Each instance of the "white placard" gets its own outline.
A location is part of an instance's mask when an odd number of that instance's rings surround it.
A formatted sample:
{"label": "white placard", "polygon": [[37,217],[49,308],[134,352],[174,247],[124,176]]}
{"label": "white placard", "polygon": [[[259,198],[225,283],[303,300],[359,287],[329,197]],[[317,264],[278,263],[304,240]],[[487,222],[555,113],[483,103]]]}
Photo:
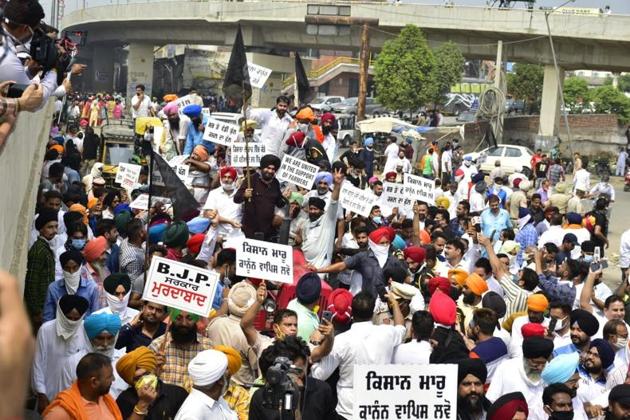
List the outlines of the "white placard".
{"label": "white placard", "polygon": [[[145,193],[146,194],[141,194],[134,200],[130,203],[130,209],[148,210],[148,205],[149,195]],[[170,205],[171,201],[170,199],[165,197],[153,196],[151,201],[154,203],[161,202],[166,205]]]}
{"label": "white placard", "polygon": [[115,182],[120,184],[124,189],[131,190],[134,188],[138,181],[140,174],[141,170],[141,166],[139,165],[124,163],[119,163],[118,170],[116,175]]}
{"label": "white placard", "polygon": [[176,174],[183,183],[187,183],[190,169],[190,165],[186,164],[179,164],[172,168]]}
{"label": "white placard", "polygon": [[404,176],[404,191],[412,200],[419,200],[431,205],[435,205],[435,181],[433,180],[405,173]]}
{"label": "white placard", "polygon": [[279,181],[285,181],[309,190],[312,188],[316,176],[319,171],[319,167],[315,165],[286,154],[283,157],[282,162],[276,176]]}
{"label": "white placard", "polygon": [[244,167],[248,166],[253,167],[259,167],[261,158],[266,154],[266,146],[262,143],[248,142],[249,156],[249,165],[247,165],[245,146],[246,142],[236,142],[231,144],[230,148],[231,148],[230,156],[231,162],[231,166],[236,167]]}
{"label": "white placard", "polygon": [[153,257],[143,294],[143,300],[153,302],[175,308],[205,317],[209,315],[219,279],[219,275],[215,272],[179,262],[160,257]]}
{"label": "white placard", "polygon": [[[380,198],[380,205],[385,208],[385,213],[387,213],[389,209],[398,208],[398,210],[406,214],[410,214],[413,209],[413,201],[411,197],[405,193],[403,184],[388,182],[383,182],[383,192]],[[390,214],[385,214],[386,218]]]}
{"label": "white placard", "polygon": [[454,364],[437,364],[415,365],[388,364],[390,365],[354,365],[354,386],[353,419],[430,419],[455,420],[457,416],[457,395],[458,383],[457,378],[458,366]]}
{"label": "white placard", "polygon": [[365,190],[357,188],[346,180],[342,185],[340,192],[340,203],[343,208],[356,214],[358,214],[364,217],[368,217],[378,198],[378,197],[369,190]]}
{"label": "white placard", "polygon": [[272,72],[272,70],[252,63],[248,63],[248,69],[250,81],[251,86],[257,88],[261,89],[264,85]]}
{"label": "white placard", "polygon": [[176,103],[178,107],[178,111],[180,115],[183,114],[183,110],[186,106],[194,103],[193,98],[189,95],[187,95],[180,98],[176,99]]}
{"label": "white placard", "polygon": [[291,246],[250,239],[243,239],[242,243],[238,247],[236,253],[236,274],[240,276],[257,278],[291,284],[293,284],[293,251]]}
{"label": "white placard", "polygon": [[209,118],[204,131],[203,139],[221,145],[228,146],[237,140],[239,132],[239,127],[236,125],[216,120],[217,119]]}

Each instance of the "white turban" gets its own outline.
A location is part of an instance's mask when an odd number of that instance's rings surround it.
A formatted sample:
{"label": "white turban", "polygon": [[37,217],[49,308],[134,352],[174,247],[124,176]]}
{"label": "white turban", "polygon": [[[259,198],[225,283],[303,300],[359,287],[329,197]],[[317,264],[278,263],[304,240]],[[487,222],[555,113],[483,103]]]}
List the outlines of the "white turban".
{"label": "white turban", "polygon": [[223,376],[226,371],[228,363],[227,356],[222,352],[215,350],[206,350],[199,353],[189,362],[188,371],[190,377],[194,385],[199,386],[205,386],[214,384]]}

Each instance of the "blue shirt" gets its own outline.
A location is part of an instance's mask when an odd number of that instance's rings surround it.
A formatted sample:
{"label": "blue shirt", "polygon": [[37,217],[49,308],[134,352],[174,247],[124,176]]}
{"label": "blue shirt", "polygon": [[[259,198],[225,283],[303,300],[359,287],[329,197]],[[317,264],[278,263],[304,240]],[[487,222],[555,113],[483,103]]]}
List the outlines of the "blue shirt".
{"label": "blue shirt", "polygon": [[557,357],[558,355],[565,354],[569,354],[577,352],[579,352],[579,349],[572,343],[571,343],[564,346],[558,348],[553,351],[553,357]]}
{"label": "blue shirt", "polygon": [[515,235],[515,241],[519,243],[520,247],[517,257],[517,263],[519,267],[523,264],[525,250],[530,246],[536,246],[538,241],[539,236],[536,229],[532,223],[528,223]]}
{"label": "blue shirt", "polygon": [[[215,148],[214,143],[207,141],[203,139],[204,131],[197,131],[195,127],[193,127],[193,122],[189,120],[188,125],[188,129],[184,151],[183,155],[188,155],[192,154],[194,147],[198,145],[203,145],[207,149],[209,154],[213,153]],[[202,122],[204,126],[208,123],[208,118],[204,113]]]}
{"label": "blue shirt", "polygon": [[[493,241],[499,238],[500,232],[505,229],[512,228],[512,223],[508,211],[501,208],[496,216],[489,208],[482,211],[480,216],[483,235],[490,238]],[[492,238],[491,236],[494,231],[494,235]]]}
{"label": "blue shirt", "polygon": [[117,244],[113,244],[110,248],[106,262],[106,266],[111,273],[116,273],[120,272],[120,261],[119,263],[120,255],[120,248]]}
{"label": "blue shirt", "polygon": [[[43,310],[43,318],[44,322],[51,320],[56,318],[56,313],[57,303],[60,298],[68,294],[65,285],[64,279],[60,279],[51,283],[48,287]],[[84,298],[88,301],[89,304],[88,309],[84,315],[87,316],[100,309],[99,298],[100,296],[98,287],[93,280],[81,277],[79,286],[75,294]]]}

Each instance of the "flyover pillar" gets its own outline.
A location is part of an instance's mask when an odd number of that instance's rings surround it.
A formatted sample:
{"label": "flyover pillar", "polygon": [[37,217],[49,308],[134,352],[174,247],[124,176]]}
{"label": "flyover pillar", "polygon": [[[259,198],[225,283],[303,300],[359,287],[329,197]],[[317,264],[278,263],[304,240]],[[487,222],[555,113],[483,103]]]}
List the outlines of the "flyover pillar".
{"label": "flyover pillar", "polygon": [[114,63],[114,47],[107,45],[96,45],[93,50],[92,63],[91,70],[93,90],[97,92],[107,92],[109,93],[113,91]]}
{"label": "flyover pillar", "polygon": [[559,93],[562,88],[564,77],[564,69],[559,68],[560,74],[560,78],[557,76],[555,67],[552,65],[545,65],[544,70],[544,76],[540,115],[538,138],[542,143],[537,144],[536,147],[546,148],[544,146],[552,147],[555,143],[551,144],[548,142],[557,139],[559,129],[560,115],[560,106],[561,102]]}
{"label": "flyover pillar", "polygon": [[145,93],[151,97],[152,91],[153,71],[154,51],[154,44],[140,43],[131,42],[129,46],[127,74],[127,97],[130,98],[135,94],[135,89],[136,85],[141,84],[145,85],[146,89]]}

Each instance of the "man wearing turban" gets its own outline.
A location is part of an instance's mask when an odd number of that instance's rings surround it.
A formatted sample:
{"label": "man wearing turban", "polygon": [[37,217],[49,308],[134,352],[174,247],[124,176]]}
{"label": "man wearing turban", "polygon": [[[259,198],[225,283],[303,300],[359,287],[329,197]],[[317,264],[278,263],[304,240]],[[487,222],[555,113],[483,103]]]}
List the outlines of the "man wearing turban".
{"label": "man wearing turban", "polygon": [[188,363],[188,372],[193,384],[193,388],[176,415],[175,420],[202,419],[233,420],[237,420],[237,414],[230,409],[226,401],[222,397],[229,382],[227,369],[228,365],[228,359],[225,353],[211,349],[200,352]]}
{"label": "man wearing turban", "polygon": [[187,224],[183,221],[176,221],[167,227],[163,237],[163,241],[168,250],[166,258],[177,261],[180,261],[183,256],[183,249],[185,248],[190,235]]}
{"label": "man wearing turban", "polygon": [[275,234],[277,228],[273,225],[273,221],[276,207],[283,208],[286,203],[282,195],[279,182],[275,177],[281,163],[280,159],[276,156],[268,154],[261,158],[260,165],[260,172],[249,175],[251,187],[248,182],[243,182],[233,198],[234,203],[239,205],[243,204],[242,230],[247,238],[255,238],[257,233],[262,235],[265,240],[270,240]]}
{"label": "man wearing turban", "polygon": [[106,307],[107,303],[103,288],[103,281],[110,273],[106,265],[108,245],[108,240],[103,236],[99,236],[89,241],[88,241],[83,250],[83,254],[86,262],[85,266],[90,276],[94,281],[98,287],[99,291],[99,303],[100,307]]}
{"label": "man wearing turban", "polygon": [[146,412],[146,418],[174,418],[176,414],[188,395],[185,389],[175,385],[166,384],[157,378],[156,374],[157,362],[155,354],[148,347],[140,346],[120,358],[116,364],[116,370],[118,374],[130,387],[121,393],[116,400],[124,419],[128,419],[134,412]]}
{"label": "man wearing turban", "polygon": [[528,419],[529,410],[527,401],[522,393],[518,391],[503,395],[492,404],[488,410],[486,418],[488,420],[524,420]]}
{"label": "man wearing turban", "polygon": [[214,153],[215,147],[214,143],[207,140],[203,139],[204,130],[208,122],[208,116],[202,112],[202,107],[196,104],[191,104],[184,107],[183,112],[190,120],[187,129],[187,135],[183,155],[190,156],[192,153],[195,146],[201,145],[207,149],[208,154]]}
{"label": "man wearing turban", "polygon": [[615,353],[613,348],[607,341],[598,338],[591,341],[589,349],[586,353],[581,355],[581,362],[578,368],[580,376],[580,386],[578,390],[580,397],[583,401],[592,401],[606,391],[607,387],[607,379],[608,373],[615,360]]}
{"label": "man wearing turban", "polygon": [[515,318],[512,325],[512,338],[509,347],[510,357],[522,357],[522,347],[523,337],[521,328],[526,324],[531,323],[544,325],[545,327],[549,325],[549,320],[544,318],[544,314],[549,307],[549,301],[543,293],[537,293],[530,295],[527,299],[527,315],[520,316]]}
{"label": "man wearing turban", "polygon": [[487,283],[481,276],[476,273],[472,273],[467,276],[462,287],[462,295],[458,298],[457,303],[458,307],[462,312],[464,316],[464,325],[467,325],[472,319],[474,310],[481,307],[481,302],[482,296],[488,289]]}
{"label": "man wearing turban", "polygon": [[233,199],[237,191],[237,170],[233,167],[225,166],[219,169],[218,177],[219,175],[220,186],[210,191],[203,207],[205,216],[218,224],[217,231],[218,236],[224,239],[229,238],[243,237],[241,229],[242,213],[242,205],[235,203]]}
{"label": "man wearing turban", "polygon": [[209,162],[210,155],[206,146],[202,145],[196,145],[193,149],[188,159],[186,159],[183,163],[189,165],[190,169],[188,175],[189,182],[192,189],[193,196],[197,202],[201,205],[205,203],[209,193],[211,185],[211,162]]}
{"label": "man wearing turban", "polygon": [[124,273],[115,273],[107,277],[103,283],[104,291],[107,303],[107,307],[103,308],[95,313],[101,313],[116,314],[120,317],[122,325],[130,322],[135,318],[139,311],[128,306],[128,305],[131,294],[131,281],[128,275]]}
{"label": "man wearing turban", "polygon": [[571,343],[554,350],[554,356],[574,352],[583,353],[589,350],[592,337],[599,331],[599,322],[594,315],[589,312],[582,309],[577,309],[572,311],[569,317]]}
{"label": "man wearing turban", "polygon": [[38,399],[38,408],[41,412],[63,387],[59,386],[59,378],[62,372],[63,362],[65,358],[87,347],[87,341],[84,334],[79,330],[84,316],[88,308],[88,302],[85,298],[75,295],[63,295],[56,304],[56,318],[43,323],[37,334],[37,344],[34,358],[31,383]]}
{"label": "man wearing turban", "polygon": [[524,340],[522,345],[523,349],[523,358],[518,357],[510,359],[501,364],[501,367],[495,373],[486,395],[491,401],[495,401],[502,395],[518,391],[522,392],[526,400],[528,405],[533,406],[541,399],[544,386],[541,376],[542,372],[550,358],[553,350],[553,342],[549,339],[541,337],[532,337]]}
{"label": "man wearing turban", "polygon": [[458,386],[457,417],[460,420],[471,420],[477,418],[483,417],[482,414],[486,412],[492,403],[485,397],[485,391],[484,387],[487,377],[487,372],[485,364],[481,359],[463,359],[458,362]]}

